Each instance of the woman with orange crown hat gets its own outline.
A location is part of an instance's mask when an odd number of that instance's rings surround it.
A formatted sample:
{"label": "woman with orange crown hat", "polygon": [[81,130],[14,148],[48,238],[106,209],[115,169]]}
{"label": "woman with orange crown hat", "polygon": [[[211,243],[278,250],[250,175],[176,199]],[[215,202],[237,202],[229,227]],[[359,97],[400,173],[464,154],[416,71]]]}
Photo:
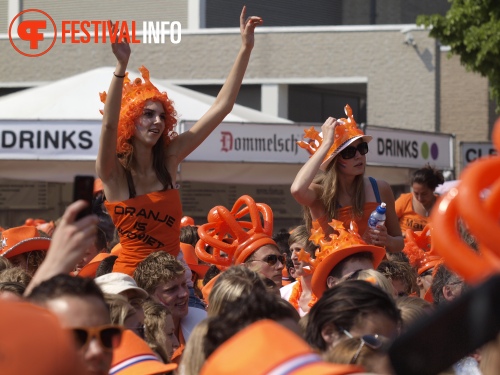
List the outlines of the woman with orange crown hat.
{"label": "woman with orange crown hat", "polygon": [[[306,130],[304,138],[308,138],[312,141],[302,141],[298,143],[300,147],[305,148],[312,154],[310,158],[299,171],[291,187],[291,192],[298,203],[306,207],[306,225],[310,230],[312,221],[317,220],[327,235],[332,233],[332,229],[328,224],[332,219],[341,220],[348,228],[352,220],[357,224],[359,232],[367,243],[384,247],[390,252],[398,252],[402,250],[404,243],[395,209],[395,199],[390,186],[387,182],[364,176],[368,143],[373,138],[366,135],[358,128],[349,105],[345,105],[345,111],[347,118],[337,119],[329,117],[322,126],[320,135],[313,127]],[[386,220],[385,225],[380,225],[375,229],[368,228],[367,222],[371,212],[382,202],[386,203]],[[319,170],[325,172],[318,175]]]}
{"label": "woman with orange crown hat", "polygon": [[149,80],[149,72],[144,66],[139,69],[144,80],[138,78],[132,82],[128,79],[126,71],[131,51],[127,41],[112,43],[112,50],[117,60],[116,68],[107,94],[101,94],[101,99],[105,104],[103,114],[103,123],[96,166],[97,172],[102,181],[106,198],[105,204],[119,233],[122,250],[112,270],[132,275],[136,265],[152,252],[162,250],[175,256],[179,256],[180,248],[179,240],[182,211],[179,191],[176,187],[176,172],[181,161],[199,146],[232,110],[246,70],[254,44],[254,28],[262,23],[262,18],[253,16],[246,19],[246,8],[243,6],[240,21],[242,44],[235,62],[213,105],[191,129],[179,135],[174,132],[176,114],[173,104],[166,94],[159,91]]}

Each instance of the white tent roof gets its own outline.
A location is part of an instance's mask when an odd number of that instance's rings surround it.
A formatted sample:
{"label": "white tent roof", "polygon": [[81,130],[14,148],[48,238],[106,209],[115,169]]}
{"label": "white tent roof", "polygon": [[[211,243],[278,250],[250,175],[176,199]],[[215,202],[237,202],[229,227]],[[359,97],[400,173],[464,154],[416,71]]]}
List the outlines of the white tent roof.
{"label": "white tent roof", "polygon": [[[113,67],[101,67],[45,85],[20,91],[15,93],[0,97],[0,120],[97,120],[101,121],[102,117],[98,110],[104,108],[99,98],[99,92],[107,91],[114,69]],[[151,80],[160,91],[166,91],[173,101],[180,120],[198,120],[209,108],[215,98],[182,87],[158,80],[152,77]],[[270,115],[239,105],[235,105],[232,112],[226,117],[224,121],[237,122],[284,123],[292,123],[289,120]],[[138,72],[130,72],[128,76],[132,79],[140,76]]]}

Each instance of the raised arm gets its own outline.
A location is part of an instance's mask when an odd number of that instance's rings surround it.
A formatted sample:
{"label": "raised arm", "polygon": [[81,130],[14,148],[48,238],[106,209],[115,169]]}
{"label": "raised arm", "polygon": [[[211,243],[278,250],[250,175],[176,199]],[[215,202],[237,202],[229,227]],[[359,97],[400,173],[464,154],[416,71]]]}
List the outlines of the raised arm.
{"label": "raised arm", "polygon": [[[303,166],[299,171],[294,180],[291,186],[291,194],[299,204],[312,208],[311,207],[315,204],[319,197],[313,181],[319,169],[329,150],[332,146],[334,142],[335,129],[337,122],[335,118],[329,117],[322,126],[323,141],[317,150]],[[314,216],[313,219],[317,219]]]}
{"label": "raised arm", "polygon": [[250,17],[246,20],[246,8],[244,5],[240,18],[240,28],[242,43],[239,53],[227,78],[216,99],[211,107],[191,129],[179,135],[169,146],[169,156],[176,155],[178,164],[200,145],[223,120],[231,111],[238,95],[254,44],[254,33],[255,27],[263,23],[262,18],[254,16]]}
{"label": "raised arm", "polygon": [[26,296],[30,294],[34,287],[56,275],[63,273],[67,274],[71,272],[79,261],[83,258],[87,249],[95,242],[97,229],[98,219],[97,215],[88,215],[77,221],[76,220],[77,215],[87,204],[84,200],[79,200],[69,205],[66,209],[61,219],[54,232],[46,258],[35,273],[24,294]]}
{"label": "raised arm", "polygon": [[125,37],[121,43],[116,42],[111,44],[113,53],[118,61],[109,88],[103,112],[103,117],[99,148],[96,163],[96,172],[103,182],[106,191],[106,187],[118,185],[117,176],[121,171],[116,153],[117,133],[120,112],[123,84],[129,58],[131,51]]}

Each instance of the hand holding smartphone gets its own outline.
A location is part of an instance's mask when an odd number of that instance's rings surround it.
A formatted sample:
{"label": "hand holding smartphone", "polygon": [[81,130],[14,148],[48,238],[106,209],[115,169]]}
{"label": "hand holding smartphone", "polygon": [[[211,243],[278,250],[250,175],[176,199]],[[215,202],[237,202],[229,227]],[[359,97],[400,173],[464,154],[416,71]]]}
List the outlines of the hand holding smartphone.
{"label": "hand holding smartphone", "polygon": [[89,175],[78,175],[74,177],[73,196],[73,201],[84,200],[88,203],[87,207],[79,212],[76,218],[76,221],[88,215],[92,214],[92,205],[94,185],[94,177]]}

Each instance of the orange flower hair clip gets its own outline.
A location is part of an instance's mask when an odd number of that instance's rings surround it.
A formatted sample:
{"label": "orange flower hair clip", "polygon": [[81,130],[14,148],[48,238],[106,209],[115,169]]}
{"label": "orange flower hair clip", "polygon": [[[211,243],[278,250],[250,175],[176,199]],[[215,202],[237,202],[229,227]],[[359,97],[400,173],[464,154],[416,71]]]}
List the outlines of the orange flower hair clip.
{"label": "orange flower hair clip", "polygon": [[[173,131],[177,123],[176,114],[172,101],[168,97],[167,92],[160,92],[153,84],[150,80],[149,70],[142,65],[139,69],[143,79],[137,77],[133,82],[128,78],[128,71],[125,75],[122,93],[121,108],[118,129],[117,153],[122,154],[130,151],[130,146],[126,143],[134,135],[135,127],[135,121],[142,113],[145,104],[148,100],[160,102],[164,108],[165,114],[165,129],[162,135],[164,144],[167,145],[178,135]],[[100,94],[100,101],[105,103],[107,98],[106,91]]]}
{"label": "orange flower hair clip", "polygon": [[[436,251],[443,256],[446,266],[453,271],[463,277],[465,281],[471,284],[477,284],[485,280],[494,273],[500,273],[500,249],[498,245],[500,229],[499,219],[500,205],[500,156],[494,155],[480,158],[467,166],[460,177],[461,182],[457,187],[453,188],[445,195],[431,215],[431,221],[435,230],[433,240]],[[467,229],[477,240],[479,252],[475,252],[462,238],[457,227],[459,217]],[[500,151],[500,118],[495,123],[492,137],[495,148]],[[484,193],[487,190],[489,191],[486,197]]]}
{"label": "orange flower hair clip", "polygon": [[[336,120],[344,123],[335,127],[335,138],[333,146],[331,147],[321,165],[321,170],[325,171],[331,161],[336,156],[343,150],[356,140],[362,138],[367,142],[371,141],[372,137],[364,134],[362,130],[358,128],[350,106],[346,105],[344,109],[347,118],[343,118]],[[304,130],[304,138],[310,141],[302,141],[296,142],[300,147],[306,149],[311,155],[315,153],[322,143],[323,139],[322,134],[317,132],[312,126],[311,128]]]}
{"label": "orange flower hair clip", "polygon": [[403,251],[407,256],[411,265],[417,270],[418,276],[442,262],[442,257],[436,253],[432,245],[432,230],[430,224],[427,224],[422,231],[414,232],[410,229],[406,230],[405,245]]}
{"label": "orange flower hair clip", "polygon": [[[207,223],[200,226],[198,232],[200,239],[196,246],[196,254],[201,260],[218,266],[222,268],[226,268],[234,264],[242,264],[250,255],[261,247],[268,244],[276,246],[275,242],[271,239],[273,228],[273,216],[271,208],[267,205],[262,203],[256,203],[249,195],[244,195],[236,201],[231,211],[222,206],[217,206],[211,209],[207,217]],[[246,215],[250,215],[250,221],[239,220]],[[213,248],[212,254],[208,253],[206,249],[207,245]],[[227,257],[222,256],[221,253],[226,253]]]}

